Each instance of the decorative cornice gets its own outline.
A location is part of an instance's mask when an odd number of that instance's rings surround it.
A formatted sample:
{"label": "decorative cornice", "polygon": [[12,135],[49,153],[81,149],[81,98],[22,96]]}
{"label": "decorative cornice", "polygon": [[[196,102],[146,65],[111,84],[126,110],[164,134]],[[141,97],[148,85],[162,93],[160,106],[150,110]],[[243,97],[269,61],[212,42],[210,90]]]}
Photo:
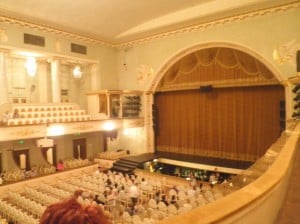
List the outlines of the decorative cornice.
{"label": "decorative cornice", "polygon": [[24,21],[19,19],[12,18],[7,16],[0,16],[0,22],[8,24],[16,25],[27,28],[34,29],[44,32],[50,33],[65,37],[66,38],[75,39],[86,43],[93,44],[99,44],[105,46],[111,47],[115,47],[115,45],[110,43],[99,40],[92,38],[73,33],[69,32],[68,32],[54,28],[48,26],[35,24],[31,22]]}
{"label": "decorative cornice", "polygon": [[191,32],[203,29],[210,28],[214,26],[227,24],[230,23],[260,16],[263,16],[268,14],[284,12],[290,10],[300,7],[300,1],[297,1],[290,3],[270,8],[266,9],[253,11],[233,16],[223,18],[199,24],[168,32],[159,34],[144,38],[116,45],[115,46],[115,47],[120,48],[126,48],[143,43],[152,41],[157,39],[161,39],[167,37],[174,36],[180,34]]}
{"label": "decorative cornice", "polygon": [[93,127],[95,126],[90,124],[92,123],[87,124],[83,123],[85,124],[76,125],[73,127],[72,128],[73,130],[80,131],[85,131],[90,130],[97,127]]}
{"label": "decorative cornice", "polygon": [[228,88],[241,87],[262,86],[278,85],[280,84],[276,79],[266,80],[246,80],[248,79],[242,80],[228,80],[200,82],[186,83],[184,83],[169,85],[165,87],[160,87],[156,89],[156,92],[180,91],[185,90],[194,90],[199,89],[200,86],[206,86],[210,85],[214,88]]}
{"label": "decorative cornice", "polygon": [[18,128],[18,130],[13,129],[15,130],[13,132],[9,132],[9,135],[14,137],[15,138],[24,138],[30,136],[32,136],[43,133],[39,128],[34,128],[26,126],[27,127]]}
{"label": "decorative cornice", "polygon": [[199,24],[168,32],[158,34],[128,42],[119,44],[110,43],[100,40],[69,32],[58,29],[52,27],[41,25],[26,21],[6,16],[0,16],[0,22],[8,24],[16,25],[27,28],[34,29],[44,32],[50,33],[68,38],[75,39],[84,42],[92,44],[99,44],[105,46],[116,48],[125,48],[130,47],[155,40],[177,35],[203,29],[210,28],[214,26],[227,24],[230,23],[260,16],[263,16],[268,14],[284,12],[290,10],[300,7],[300,1],[296,0],[296,1],[265,9],[253,11],[233,16],[223,18]]}

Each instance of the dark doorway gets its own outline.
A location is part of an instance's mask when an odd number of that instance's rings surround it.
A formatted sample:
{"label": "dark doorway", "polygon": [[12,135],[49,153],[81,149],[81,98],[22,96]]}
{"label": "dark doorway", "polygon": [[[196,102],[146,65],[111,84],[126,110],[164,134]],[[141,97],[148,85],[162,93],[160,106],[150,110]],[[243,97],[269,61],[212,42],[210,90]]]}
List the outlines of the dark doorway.
{"label": "dark doorway", "polygon": [[83,139],[73,139],[73,157],[79,159],[85,159],[87,158],[86,153],[87,155],[86,150],[86,139],[82,138]]}
{"label": "dark doorway", "polygon": [[[24,149],[20,150],[14,150],[12,151],[14,160],[16,164],[17,165],[22,169],[29,170],[31,169],[30,165],[29,150],[30,149]],[[25,159],[25,167],[22,167],[21,164],[21,157],[19,156],[23,155]]]}
{"label": "dark doorway", "polygon": [[[41,151],[44,159],[52,165],[54,166],[58,165],[57,164],[56,147],[56,145],[52,146],[54,147],[45,147],[41,148]],[[47,160],[47,156],[48,150],[50,150],[52,148],[52,154],[53,162],[52,164]]]}

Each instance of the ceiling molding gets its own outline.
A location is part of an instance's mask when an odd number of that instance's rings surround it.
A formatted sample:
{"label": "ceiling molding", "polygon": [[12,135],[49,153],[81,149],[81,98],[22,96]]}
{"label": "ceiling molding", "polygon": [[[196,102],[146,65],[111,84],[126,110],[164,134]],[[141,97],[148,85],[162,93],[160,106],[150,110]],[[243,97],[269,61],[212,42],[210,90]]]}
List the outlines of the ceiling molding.
{"label": "ceiling molding", "polygon": [[144,38],[139,39],[119,44],[111,43],[100,40],[77,34],[65,31],[47,26],[45,26],[6,16],[0,16],[0,22],[13,25],[17,25],[26,28],[35,29],[43,32],[50,33],[67,38],[74,39],[85,43],[94,44],[99,44],[103,46],[115,48],[121,48],[119,49],[130,47],[151,41],[181,34],[195,31],[208,28],[215,26],[222,25],[230,23],[260,16],[263,16],[268,14],[279,13],[294,9],[300,7],[300,1],[295,1],[289,3],[265,9],[257,10],[233,16],[223,18],[207,22],[168,32],[162,33]]}
{"label": "ceiling molding", "polygon": [[113,47],[116,45],[110,43],[99,40],[73,33],[65,31],[50,27],[42,25],[40,25],[25,21],[18,19],[13,18],[6,16],[0,16],[0,22],[8,24],[21,26],[21,27],[33,29],[48,33],[51,33],[57,35],[62,36],[66,38],[75,39],[86,43],[93,44],[99,44],[104,46]]}
{"label": "ceiling molding", "polygon": [[115,47],[120,48],[125,48],[151,41],[158,39],[161,39],[167,37],[174,36],[180,34],[191,32],[199,30],[208,28],[219,25],[222,25],[234,22],[265,15],[270,14],[283,12],[294,9],[300,7],[300,1],[296,1],[291,3],[278,6],[266,9],[258,10],[233,16],[223,18],[203,23],[172,31],[140,39],[139,39],[125,43],[115,45]]}

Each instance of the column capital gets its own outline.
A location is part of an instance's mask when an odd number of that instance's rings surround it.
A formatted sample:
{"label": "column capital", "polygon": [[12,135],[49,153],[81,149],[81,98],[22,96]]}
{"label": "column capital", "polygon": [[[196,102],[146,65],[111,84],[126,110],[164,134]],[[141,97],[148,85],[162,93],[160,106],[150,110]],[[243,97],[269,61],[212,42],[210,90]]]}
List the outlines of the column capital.
{"label": "column capital", "polygon": [[60,57],[55,56],[53,57],[46,58],[48,59],[46,61],[49,63],[57,62],[58,60],[58,62],[62,61],[62,58]]}

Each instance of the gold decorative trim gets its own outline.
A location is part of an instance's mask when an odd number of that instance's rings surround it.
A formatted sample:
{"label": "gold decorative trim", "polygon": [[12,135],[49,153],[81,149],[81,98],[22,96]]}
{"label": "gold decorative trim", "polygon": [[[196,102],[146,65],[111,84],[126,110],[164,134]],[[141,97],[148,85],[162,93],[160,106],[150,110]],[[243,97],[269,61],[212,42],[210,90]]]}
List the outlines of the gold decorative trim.
{"label": "gold decorative trim", "polygon": [[75,39],[84,42],[92,44],[98,44],[110,47],[116,46],[110,43],[99,40],[92,38],[73,33],[69,32],[68,32],[54,28],[48,26],[35,24],[30,22],[24,21],[6,16],[0,16],[0,22],[8,24],[16,25],[27,28],[34,29],[44,32],[51,33],[68,38]]}
{"label": "gold decorative trim", "polygon": [[174,36],[178,34],[181,34],[191,32],[202,29],[210,28],[214,26],[227,24],[230,23],[256,17],[265,15],[273,13],[278,13],[283,12],[300,7],[300,1],[296,1],[294,2],[266,9],[249,12],[234,16],[227,17],[220,19],[218,19],[211,21],[184,28],[168,32],[159,34],[144,38],[116,45],[115,46],[115,47],[120,48],[125,48],[151,41],[158,39],[161,39],[167,37]]}
{"label": "gold decorative trim", "polygon": [[278,80],[274,79],[270,80],[264,80],[266,81],[260,80],[259,82],[256,80],[248,80],[244,79],[246,80],[236,80],[238,81],[231,80],[227,80],[216,82],[203,82],[185,83],[170,85],[166,87],[156,89],[156,92],[181,91],[179,90],[192,90],[199,89],[200,86],[212,85],[214,89],[215,88],[229,88],[242,87],[261,86],[280,85],[280,81],[279,83]]}
{"label": "gold decorative trim", "polygon": [[65,31],[47,26],[40,25],[18,19],[13,18],[6,16],[0,16],[0,22],[8,24],[17,25],[23,27],[32,29],[36,29],[40,31],[50,33],[68,38],[76,39],[80,41],[92,44],[99,44],[105,46],[116,48],[125,48],[159,39],[185,33],[192,32],[197,30],[204,29],[219,25],[222,25],[234,22],[265,15],[273,13],[278,13],[283,12],[294,9],[300,7],[300,1],[295,1],[289,3],[280,5],[265,9],[253,11],[234,16],[222,18],[192,26],[176,30],[169,32],[162,33],[144,38],[139,39],[131,41],[125,43],[117,44],[107,42],[96,39]]}
{"label": "gold decorative trim", "polygon": [[[263,57],[257,52],[253,51],[253,50],[241,45],[236,45],[235,43],[229,42],[207,42],[209,43],[205,43],[189,47],[175,54],[174,56],[164,63],[163,67],[159,69],[150,86],[149,87],[148,92],[152,93],[156,92],[159,86],[158,86],[161,80],[171,66],[180,59],[187,55],[200,50],[213,47],[225,47],[234,49],[239,50],[246,53],[255,58],[264,64],[272,73],[275,76],[279,83],[284,79],[277,70],[275,70],[271,64]],[[268,80],[271,81],[273,80]]]}
{"label": "gold decorative trim", "polygon": [[93,125],[85,124],[81,124],[76,126],[75,126],[71,129],[81,131],[87,130],[89,130],[95,127]]}
{"label": "gold decorative trim", "polygon": [[20,137],[32,136],[33,135],[39,133],[41,133],[40,130],[35,129],[31,128],[21,128],[20,130],[11,132],[10,131],[9,135]]}

